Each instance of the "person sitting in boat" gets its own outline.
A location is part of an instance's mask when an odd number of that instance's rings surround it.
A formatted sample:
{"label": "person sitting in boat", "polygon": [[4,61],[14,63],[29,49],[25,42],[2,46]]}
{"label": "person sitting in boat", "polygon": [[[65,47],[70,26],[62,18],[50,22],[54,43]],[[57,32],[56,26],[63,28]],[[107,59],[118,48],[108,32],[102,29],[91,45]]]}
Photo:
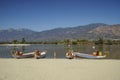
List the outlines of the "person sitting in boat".
{"label": "person sitting in boat", "polygon": [[92,53],[94,54],[92,55],[97,56],[102,56],[102,52],[101,51],[97,51]]}
{"label": "person sitting in boat", "polygon": [[39,50],[35,50],[34,55],[35,58],[41,55],[40,51]]}
{"label": "person sitting in boat", "polygon": [[96,51],[96,56],[99,56],[99,51]]}
{"label": "person sitting in boat", "polygon": [[94,52],[93,53],[94,56],[99,56],[100,54],[100,52],[98,51]]}
{"label": "person sitting in boat", "polygon": [[21,56],[22,56],[23,53],[20,51],[16,51],[16,55]]}
{"label": "person sitting in boat", "polygon": [[73,58],[72,53],[70,50],[66,53],[66,57],[69,59],[72,59]]}
{"label": "person sitting in boat", "polygon": [[99,56],[102,56],[103,55],[101,51],[99,51]]}
{"label": "person sitting in boat", "polygon": [[71,50],[69,50],[67,56],[73,56],[73,54]]}

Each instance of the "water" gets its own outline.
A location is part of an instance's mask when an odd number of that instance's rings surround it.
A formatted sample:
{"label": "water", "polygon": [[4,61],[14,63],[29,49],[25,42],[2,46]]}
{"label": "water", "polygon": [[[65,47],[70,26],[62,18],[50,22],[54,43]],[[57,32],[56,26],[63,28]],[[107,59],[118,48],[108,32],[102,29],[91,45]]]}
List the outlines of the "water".
{"label": "water", "polygon": [[0,58],[12,58],[11,53],[12,50],[18,50],[24,52],[22,53],[32,52],[37,49],[41,51],[42,51],[46,50],[47,52],[47,57],[45,58],[53,58],[53,53],[56,52],[56,58],[65,58],[65,55],[68,50],[68,49],[72,49],[72,50],[84,53],[91,54],[95,51],[98,50],[102,51],[103,52],[107,52],[105,51],[109,52],[108,57],[107,55],[106,59],[120,59],[120,45],[99,45],[101,46],[89,45],[84,44],[78,45],[73,45],[71,46],[63,45],[47,44],[32,44],[29,46],[17,46],[19,47],[11,46],[4,46],[0,45]]}

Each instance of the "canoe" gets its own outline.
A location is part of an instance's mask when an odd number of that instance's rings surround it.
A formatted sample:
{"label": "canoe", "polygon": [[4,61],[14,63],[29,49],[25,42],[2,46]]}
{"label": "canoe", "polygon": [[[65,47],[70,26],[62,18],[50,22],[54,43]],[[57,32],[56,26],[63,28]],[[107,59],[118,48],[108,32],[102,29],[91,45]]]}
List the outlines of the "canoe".
{"label": "canoe", "polygon": [[106,57],[106,55],[100,56],[96,56],[89,54],[82,53],[76,52],[73,53],[78,57],[88,58],[93,59],[101,59]]}
{"label": "canoe", "polygon": [[[30,53],[25,53],[20,56],[15,54],[12,54],[13,57],[18,59],[25,58],[30,58],[34,57],[34,52],[28,52]],[[46,56],[46,52],[44,51],[40,53],[42,54],[39,56],[37,56],[37,60],[39,58],[44,58]]]}

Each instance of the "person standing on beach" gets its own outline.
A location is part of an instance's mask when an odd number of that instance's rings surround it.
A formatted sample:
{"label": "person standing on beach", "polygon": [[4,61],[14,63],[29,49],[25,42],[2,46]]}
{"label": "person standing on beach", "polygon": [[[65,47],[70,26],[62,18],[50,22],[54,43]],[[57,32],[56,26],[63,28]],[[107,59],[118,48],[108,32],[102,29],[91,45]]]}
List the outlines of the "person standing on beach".
{"label": "person standing on beach", "polygon": [[53,55],[55,60],[56,56],[56,52],[54,50],[54,54]]}

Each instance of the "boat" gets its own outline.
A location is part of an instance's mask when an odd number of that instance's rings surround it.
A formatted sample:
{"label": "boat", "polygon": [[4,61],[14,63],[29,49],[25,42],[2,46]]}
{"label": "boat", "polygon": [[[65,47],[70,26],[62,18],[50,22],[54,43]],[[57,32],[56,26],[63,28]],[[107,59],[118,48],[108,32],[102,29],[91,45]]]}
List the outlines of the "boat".
{"label": "boat", "polygon": [[106,55],[95,56],[91,54],[82,53],[76,52],[73,53],[78,57],[86,58],[93,59],[101,59],[106,57]]}
{"label": "boat", "polygon": [[[34,57],[34,52],[28,52],[30,53],[25,53],[21,55],[17,55],[16,53],[12,54],[13,57],[18,59],[25,58],[30,58]],[[36,57],[37,59],[40,58],[45,58],[46,54],[46,51],[42,51],[44,52],[41,52],[41,55]]]}
{"label": "boat", "polygon": [[28,52],[30,53],[25,53],[21,55],[17,55],[16,53],[12,54],[12,57],[19,59],[22,58],[29,58],[34,57],[34,52]]}

